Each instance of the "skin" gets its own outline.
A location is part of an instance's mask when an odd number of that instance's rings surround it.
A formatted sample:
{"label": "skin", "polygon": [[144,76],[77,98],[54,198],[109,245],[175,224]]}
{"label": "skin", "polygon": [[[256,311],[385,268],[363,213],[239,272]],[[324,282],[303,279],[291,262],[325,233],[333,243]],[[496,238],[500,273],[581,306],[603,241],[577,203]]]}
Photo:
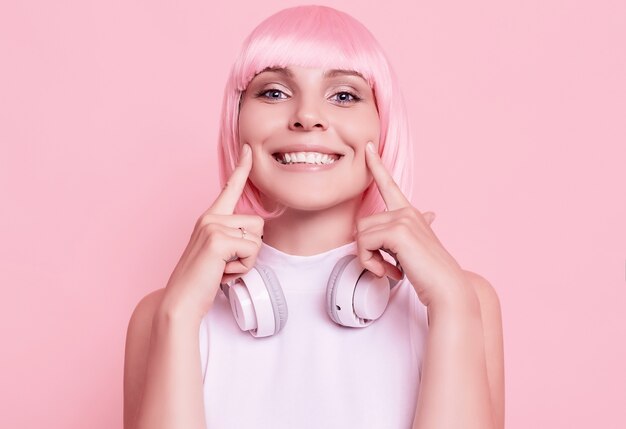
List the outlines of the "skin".
{"label": "skin", "polygon": [[[125,364],[125,428],[158,429],[176,427],[205,428],[197,332],[202,318],[211,308],[220,283],[240,276],[253,268],[262,240],[278,249],[297,256],[315,254],[356,240],[360,264],[376,274],[399,278],[400,272],[380,256],[378,249],[385,248],[395,255],[422,303],[428,307],[429,329],[413,429],[474,428],[504,428],[504,382],[501,315],[497,293],[485,279],[462,268],[444,247],[430,227],[435,215],[421,212],[413,207],[386,170],[377,153],[379,125],[373,93],[355,76],[326,77],[323,70],[290,67],[291,76],[274,72],[266,76],[258,75],[249,86],[241,105],[239,130],[243,146],[239,163],[219,196],[197,221],[188,244],[166,287],[147,296],[138,305],[129,323]],[[283,145],[309,140],[328,145],[344,155],[343,163],[326,172],[286,172],[277,168],[271,154]],[[289,207],[280,219],[265,222],[259,216],[232,214],[248,179],[263,193],[263,204],[270,208],[278,202]],[[387,211],[356,220],[360,196],[373,179],[387,206]],[[361,102],[341,104],[336,100],[351,98],[337,94],[347,89],[360,90]],[[270,100],[254,95],[266,88],[282,91],[273,93],[279,100]],[[374,151],[365,150],[371,140]],[[244,238],[240,227],[248,231]]]}

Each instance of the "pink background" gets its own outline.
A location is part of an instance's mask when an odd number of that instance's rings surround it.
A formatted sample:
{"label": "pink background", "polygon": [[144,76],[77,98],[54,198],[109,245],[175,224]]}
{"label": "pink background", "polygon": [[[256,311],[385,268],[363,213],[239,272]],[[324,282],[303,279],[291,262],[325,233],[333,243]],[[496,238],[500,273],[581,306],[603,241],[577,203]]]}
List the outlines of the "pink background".
{"label": "pink background", "polygon": [[[0,8],[0,259],[2,279],[0,427],[109,429],[122,426],[122,371],[127,323],[136,303],[151,290],[164,287],[197,219],[218,193],[215,146],[223,86],[229,68],[244,37],[262,18],[297,1],[239,2],[216,6],[207,1],[71,1],[57,2],[4,0]],[[416,4],[399,0],[367,4],[348,0],[325,3],[350,13],[369,27],[385,48],[400,78],[412,120],[418,165],[416,208],[438,213],[432,228],[463,267],[486,276],[499,292],[504,317],[506,377],[506,419],[508,428],[626,428],[626,166],[626,5],[620,1],[441,1]]]}

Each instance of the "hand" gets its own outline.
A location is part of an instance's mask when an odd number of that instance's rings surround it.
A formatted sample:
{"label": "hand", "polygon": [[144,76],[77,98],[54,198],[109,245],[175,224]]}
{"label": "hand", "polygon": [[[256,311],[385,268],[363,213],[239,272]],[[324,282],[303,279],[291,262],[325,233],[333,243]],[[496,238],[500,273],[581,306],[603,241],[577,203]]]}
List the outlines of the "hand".
{"label": "hand", "polygon": [[182,256],[169,279],[161,307],[166,312],[180,314],[189,314],[201,317],[209,310],[219,289],[220,284],[241,276],[249,271],[254,265],[261,246],[261,236],[263,232],[264,220],[258,215],[238,215],[232,214],[242,193],[252,167],[252,156],[250,146],[245,144],[239,162],[222,191],[210,207],[200,217],[196,223],[189,242]]}
{"label": "hand", "polygon": [[388,210],[358,219],[356,238],[359,260],[364,267],[380,277],[386,275],[398,280],[402,275],[401,271],[383,259],[378,250],[383,249],[392,255],[399,263],[408,279],[414,287],[421,302],[427,306],[435,302],[443,302],[454,299],[464,281],[463,271],[455,259],[448,253],[430,227],[435,215],[429,212],[423,214],[411,205],[384,166],[376,150],[371,151],[366,148],[365,153],[366,162]]}

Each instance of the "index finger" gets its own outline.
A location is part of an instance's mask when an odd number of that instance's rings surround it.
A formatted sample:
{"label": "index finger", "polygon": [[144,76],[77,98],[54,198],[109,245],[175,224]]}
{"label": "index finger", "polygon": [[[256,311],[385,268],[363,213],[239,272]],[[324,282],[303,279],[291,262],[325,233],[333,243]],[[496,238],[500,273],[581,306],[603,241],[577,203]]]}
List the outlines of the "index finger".
{"label": "index finger", "polygon": [[226,183],[223,189],[207,212],[224,215],[233,214],[235,208],[237,203],[240,198],[252,167],[252,159],[251,150],[248,144],[244,144],[239,162]]}
{"label": "index finger", "polygon": [[366,163],[372,174],[382,197],[386,205],[388,210],[396,210],[411,205],[382,162],[372,142],[368,142],[366,149]]}

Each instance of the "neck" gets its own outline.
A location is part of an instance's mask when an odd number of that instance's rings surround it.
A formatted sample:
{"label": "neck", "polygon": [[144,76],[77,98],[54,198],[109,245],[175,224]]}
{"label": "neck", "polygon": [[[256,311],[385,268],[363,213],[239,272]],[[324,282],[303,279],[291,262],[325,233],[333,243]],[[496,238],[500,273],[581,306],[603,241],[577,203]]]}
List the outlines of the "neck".
{"label": "neck", "polygon": [[341,246],[354,241],[355,223],[360,205],[360,196],[324,210],[314,211],[306,211],[289,208],[279,217],[265,222],[263,233],[263,242],[283,252],[294,255],[307,256],[318,254]]}

